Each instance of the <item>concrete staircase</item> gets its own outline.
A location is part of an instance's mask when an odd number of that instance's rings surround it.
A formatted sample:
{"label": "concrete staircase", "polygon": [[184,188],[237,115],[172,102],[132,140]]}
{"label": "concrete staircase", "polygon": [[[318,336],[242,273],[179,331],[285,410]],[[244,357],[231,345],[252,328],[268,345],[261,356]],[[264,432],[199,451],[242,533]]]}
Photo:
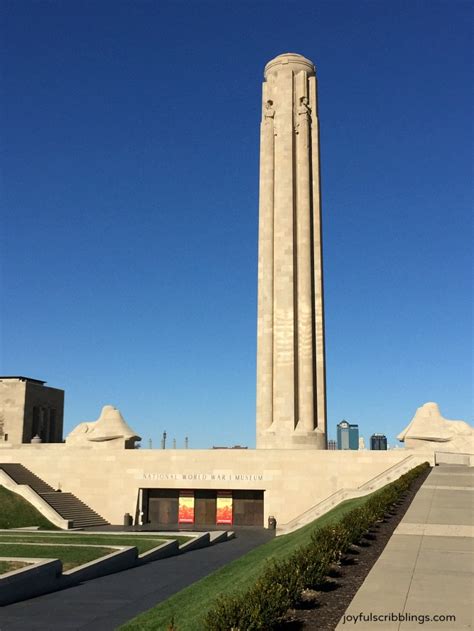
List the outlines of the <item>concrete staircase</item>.
{"label": "concrete staircase", "polygon": [[64,519],[69,521],[72,528],[80,528],[94,526],[108,525],[108,522],[101,516],[71,493],[55,491],[52,487],[21,464],[14,463],[0,464],[0,468],[5,473],[18,485],[27,485]]}

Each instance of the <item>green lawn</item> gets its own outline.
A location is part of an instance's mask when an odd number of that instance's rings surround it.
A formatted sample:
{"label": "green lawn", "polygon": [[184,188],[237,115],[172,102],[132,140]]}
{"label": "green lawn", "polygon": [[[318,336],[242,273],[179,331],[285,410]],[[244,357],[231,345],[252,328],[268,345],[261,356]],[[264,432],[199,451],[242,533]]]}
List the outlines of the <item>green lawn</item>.
{"label": "green lawn", "polygon": [[57,528],[50,522],[29,503],[20,496],[8,490],[4,487],[0,485],[0,529],[16,528],[32,526],[38,526],[42,529],[54,530]]}
{"label": "green lawn", "polygon": [[139,555],[158,546],[168,540],[175,539],[181,544],[192,538],[188,536],[152,535],[154,536],[133,535],[95,534],[88,535],[55,533],[51,534],[41,532],[37,533],[0,533],[0,543],[12,542],[23,543],[42,543],[77,544],[105,545],[128,546],[137,546]]}
{"label": "green lawn", "polygon": [[[19,533],[0,533],[0,556],[46,558],[59,558],[63,563],[63,569],[67,570],[101,557],[115,551],[111,546],[137,546],[139,555],[156,547],[168,540],[175,539],[181,544],[189,540],[190,536],[152,535],[148,536],[136,535],[115,535],[111,533],[84,535],[58,532],[54,533],[37,532]],[[88,544],[92,547],[80,547]],[[46,543],[56,545],[39,545]]]}
{"label": "green lawn", "polygon": [[173,617],[178,631],[195,631],[204,627],[201,621],[215,599],[222,594],[243,592],[253,583],[269,559],[280,559],[286,557],[298,547],[309,542],[311,533],[317,528],[337,520],[344,514],[353,508],[364,503],[371,495],[361,498],[357,498],[344,502],[325,515],[291,534],[275,538],[179,592],[167,600],[135,618],[120,628],[122,631],[143,630],[165,630]]}
{"label": "green lawn", "polygon": [[105,547],[76,547],[68,545],[58,546],[27,545],[23,544],[17,544],[11,545],[0,543],[0,556],[5,557],[22,557],[60,559],[63,563],[63,570],[67,570],[86,563],[116,551],[114,549]]}
{"label": "green lawn", "polygon": [[0,575],[5,573],[19,569],[28,565],[28,563],[15,561],[6,561],[0,560]]}

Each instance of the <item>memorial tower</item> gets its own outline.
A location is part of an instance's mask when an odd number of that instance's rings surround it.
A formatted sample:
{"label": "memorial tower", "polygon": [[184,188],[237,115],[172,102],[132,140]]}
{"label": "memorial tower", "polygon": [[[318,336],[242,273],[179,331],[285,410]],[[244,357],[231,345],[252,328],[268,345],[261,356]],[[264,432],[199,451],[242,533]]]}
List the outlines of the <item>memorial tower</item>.
{"label": "memorial tower", "polygon": [[326,449],[326,404],[324,328],[319,146],[316,75],[313,63],[301,55],[289,53],[274,58],[265,67],[263,88],[260,156],[257,367],[257,448],[309,448]]}

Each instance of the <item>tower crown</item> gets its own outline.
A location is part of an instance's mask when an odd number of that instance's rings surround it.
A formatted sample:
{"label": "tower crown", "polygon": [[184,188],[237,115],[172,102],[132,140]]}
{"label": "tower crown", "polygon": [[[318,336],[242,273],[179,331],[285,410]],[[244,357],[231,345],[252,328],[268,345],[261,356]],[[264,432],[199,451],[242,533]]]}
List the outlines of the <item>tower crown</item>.
{"label": "tower crown", "polygon": [[299,54],[293,53],[284,53],[276,57],[268,62],[265,67],[264,73],[265,79],[271,74],[277,73],[280,69],[289,68],[296,73],[303,71],[307,72],[309,76],[315,76],[315,66],[310,60]]}

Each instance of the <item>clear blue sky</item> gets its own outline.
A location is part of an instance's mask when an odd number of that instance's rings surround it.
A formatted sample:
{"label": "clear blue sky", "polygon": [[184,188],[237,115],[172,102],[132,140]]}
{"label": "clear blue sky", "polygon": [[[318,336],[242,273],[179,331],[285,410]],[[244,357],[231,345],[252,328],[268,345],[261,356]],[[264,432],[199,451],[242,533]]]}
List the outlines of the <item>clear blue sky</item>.
{"label": "clear blue sky", "polygon": [[95,420],[103,404],[116,404],[134,429],[157,446],[163,429],[181,445],[188,434],[191,447],[255,443],[255,387],[259,125],[263,66],[272,56],[289,51],[302,53],[317,63],[321,125],[329,436],[342,418],[358,424],[366,440],[373,431],[386,432],[391,443],[422,403],[435,400],[446,417],[472,421],[472,194],[470,186],[472,139],[472,2],[393,2],[291,2],[41,1],[3,0],[1,21],[2,93],[1,354],[0,373],[35,377],[66,390],[65,431],[84,420]]}

